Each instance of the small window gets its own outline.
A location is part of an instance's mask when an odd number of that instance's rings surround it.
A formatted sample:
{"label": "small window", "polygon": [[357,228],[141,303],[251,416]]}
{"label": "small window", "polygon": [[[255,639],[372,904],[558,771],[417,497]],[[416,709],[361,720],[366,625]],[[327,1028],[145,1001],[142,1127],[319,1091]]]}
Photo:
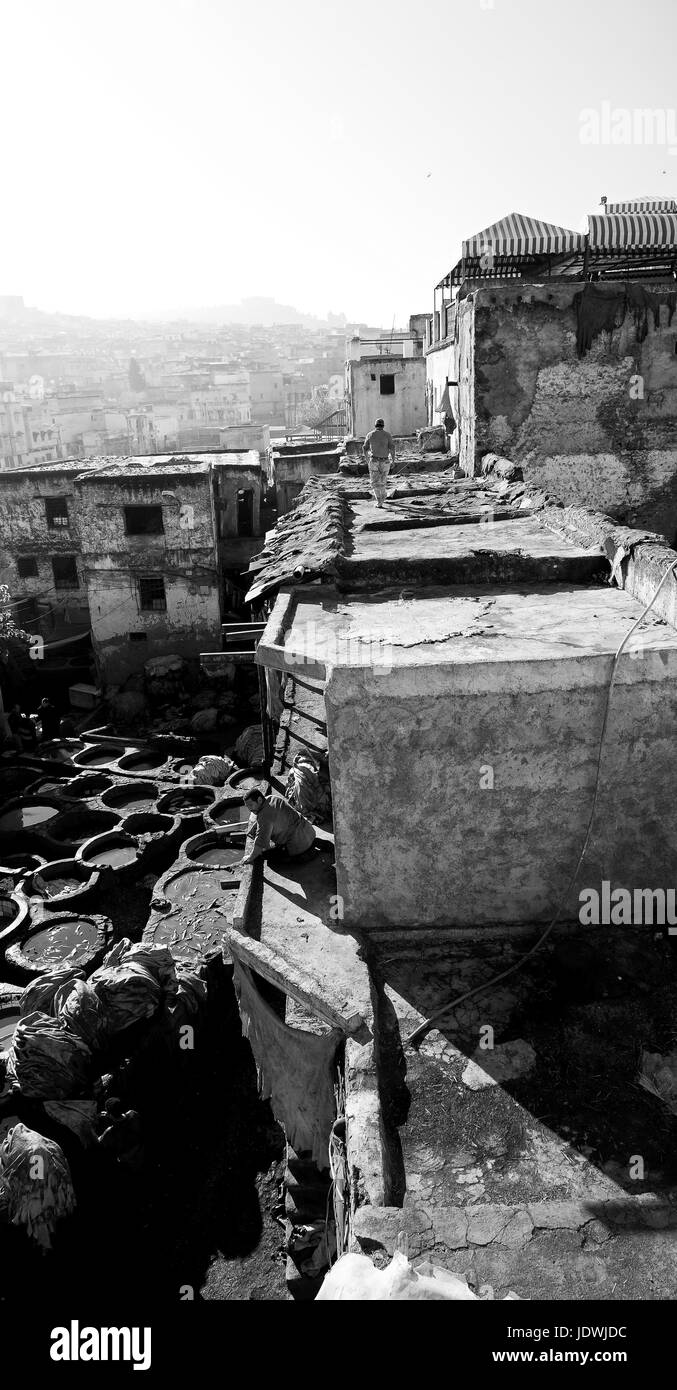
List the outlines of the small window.
{"label": "small window", "polygon": [[254,493],[252,489],[238,490],[237,499],[237,535],[247,537],[253,535],[254,506]]}
{"label": "small window", "polygon": [[21,578],[37,577],[38,573],[38,565],[36,557],[26,556],[28,557],[19,557],[17,561],[18,576]]}
{"label": "small window", "polygon": [[166,611],[166,599],[164,579],[160,574],[139,577],[139,603],[142,611]]}
{"label": "small window", "polygon": [[136,505],[124,507],[125,529],[127,535],[155,535],[164,533],[162,506],[150,506]]}
{"label": "small window", "polygon": [[379,380],[380,394],[383,395],[393,395],[395,392],[395,378],[393,374],[385,374],[380,376]]}
{"label": "small window", "polygon": [[129,642],[142,642],[147,641],[147,632],[129,632],[128,637]]}
{"label": "small window", "polygon": [[76,560],[76,556],[53,556],[52,565],[55,586],[57,590],[66,589],[78,589],[79,585]]}
{"label": "small window", "polygon": [[46,519],[48,528],[53,529],[60,529],[68,526],[69,522],[67,501],[64,498],[46,498],[45,503]]}

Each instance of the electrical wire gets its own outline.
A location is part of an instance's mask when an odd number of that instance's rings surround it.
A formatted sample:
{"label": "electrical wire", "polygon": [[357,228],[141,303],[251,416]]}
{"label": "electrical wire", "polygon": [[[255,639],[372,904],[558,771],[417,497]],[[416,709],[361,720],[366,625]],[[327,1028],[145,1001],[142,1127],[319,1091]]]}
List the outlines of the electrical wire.
{"label": "electrical wire", "polygon": [[403,1048],[412,1045],[422,1037],[442,1018],[450,1011],[465,1001],[504,980],[519,970],[542,946],[558,921],[562,908],[575,884],[589,843],[598,800],[601,771],[602,755],[606,733],[611,699],[620,657],[629,640],[652,608],[668,576],[677,569],[677,559],[668,566],[649,602],[627,633],[613,657],[609,684],[607,690],[603,720],[599,743],[593,798],[584,841],[573,873],[558,902],[555,913],[548,925],[536,942],[514,965],[492,977],[485,982],[453,998],[439,1008],[403,1040]]}

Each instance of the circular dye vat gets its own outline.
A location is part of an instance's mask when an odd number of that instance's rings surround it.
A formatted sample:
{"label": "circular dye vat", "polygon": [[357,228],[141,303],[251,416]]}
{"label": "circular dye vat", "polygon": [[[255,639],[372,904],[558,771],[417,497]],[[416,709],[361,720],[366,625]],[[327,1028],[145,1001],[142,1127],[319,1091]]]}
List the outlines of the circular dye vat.
{"label": "circular dye vat", "polygon": [[15,879],[21,878],[39,869],[47,862],[40,856],[28,853],[24,854],[18,854],[3,856],[4,862],[0,867],[0,875],[6,874]]}
{"label": "circular dye vat", "polygon": [[22,885],[23,892],[28,896],[38,896],[44,899],[42,894],[47,893],[47,901],[81,892],[86,889],[95,885],[97,876],[90,867],[75,859],[48,862],[37,874],[31,874]]}
{"label": "circular dye vat", "polygon": [[125,754],[119,760],[118,765],[120,770],[135,771],[150,771],[164,766],[167,760],[167,755],[162,753],[154,753],[149,751]]}
{"label": "circular dye vat", "polygon": [[16,1026],[21,1016],[19,1007],[0,1003],[0,1052],[7,1051],[11,1044]]}
{"label": "circular dye vat", "polygon": [[113,745],[100,744],[100,745],[91,746],[76,754],[73,760],[74,764],[85,767],[96,766],[103,766],[117,761],[120,752],[119,748]]}
{"label": "circular dye vat", "polygon": [[58,815],[61,808],[46,801],[36,800],[24,798],[6,810],[0,817],[0,834],[14,834],[22,830],[44,825]]}
{"label": "circular dye vat", "polygon": [[158,800],[157,808],[160,813],[165,813],[177,816],[198,815],[215,801],[216,792],[214,788],[206,787],[180,788],[166,793]]}
{"label": "circular dye vat", "polygon": [[63,963],[90,969],[104,950],[104,933],[97,920],[81,916],[68,917],[62,916],[50,925],[41,924],[19,943],[8,948],[6,955],[10,963],[27,973],[37,974]]}
{"label": "circular dye vat", "polygon": [[155,810],[158,793],[156,785],[151,782],[140,781],[121,785],[111,785],[101,796],[102,804],[109,808],[117,810],[121,814],[150,812]]}
{"label": "circular dye vat", "polygon": [[221,952],[225,943],[225,930],[231,924],[238,891],[237,882],[225,889],[220,887],[221,871],[186,871],[166,885],[165,891],[171,900],[181,904],[181,910],[166,917],[159,917],[145,929],[142,940],[145,945],[162,945],[170,950],[175,959],[195,965],[205,958]]}
{"label": "circular dye vat", "polygon": [[138,858],[138,846],[135,840],[122,833],[109,833],[96,837],[81,853],[82,861],[95,867],[116,869],[133,864]]}
{"label": "circular dye vat", "polygon": [[50,828],[50,834],[53,839],[61,842],[75,845],[80,844],[105,831],[111,829],[119,823],[119,817],[114,811],[100,811],[81,807],[63,812]]}
{"label": "circular dye vat", "polygon": [[221,867],[225,867],[241,860],[244,852],[245,841],[244,836],[238,836],[236,841],[228,833],[216,831],[208,832],[191,838],[184,844],[184,852],[187,858],[196,863]]}
{"label": "circular dye vat", "polygon": [[227,785],[237,790],[239,794],[244,795],[254,788],[258,788],[266,795],[268,795],[272,787],[264,774],[258,776],[248,769],[243,769],[231,775],[227,780]]}
{"label": "circular dye vat", "polygon": [[70,783],[67,792],[68,796],[80,800],[85,800],[97,798],[114,785],[112,777],[102,774],[81,774]]}
{"label": "circular dye vat", "polygon": [[4,931],[18,917],[20,910],[19,904],[9,895],[0,895],[0,931]]}
{"label": "circular dye vat", "polygon": [[225,798],[217,802],[208,810],[208,820],[218,825],[247,825],[249,818],[249,814],[242,799],[238,798]]}

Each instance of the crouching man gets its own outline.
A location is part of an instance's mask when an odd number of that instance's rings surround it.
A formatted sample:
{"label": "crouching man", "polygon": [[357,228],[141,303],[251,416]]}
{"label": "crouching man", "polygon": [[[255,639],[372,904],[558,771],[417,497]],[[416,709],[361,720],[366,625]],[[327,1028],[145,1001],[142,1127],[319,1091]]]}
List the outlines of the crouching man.
{"label": "crouching man", "polygon": [[313,856],[316,836],[315,829],[311,822],[298,812],[280,794],[274,793],[267,798],[257,789],[252,789],[244,799],[244,803],[250,813],[245,854],[241,862],[248,865],[267,853],[271,844],[284,850],[288,856],[298,862],[303,862]]}

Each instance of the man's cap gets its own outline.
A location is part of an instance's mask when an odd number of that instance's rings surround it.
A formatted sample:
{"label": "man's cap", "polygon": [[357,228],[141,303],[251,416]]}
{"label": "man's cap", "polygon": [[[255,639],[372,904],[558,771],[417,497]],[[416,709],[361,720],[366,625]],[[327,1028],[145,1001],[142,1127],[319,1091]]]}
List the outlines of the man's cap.
{"label": "man's cap", "polygon": [[384,422],[383,418],[378,418],[375,422],[375,427],[378,428],[383,428],[384,426]]}

